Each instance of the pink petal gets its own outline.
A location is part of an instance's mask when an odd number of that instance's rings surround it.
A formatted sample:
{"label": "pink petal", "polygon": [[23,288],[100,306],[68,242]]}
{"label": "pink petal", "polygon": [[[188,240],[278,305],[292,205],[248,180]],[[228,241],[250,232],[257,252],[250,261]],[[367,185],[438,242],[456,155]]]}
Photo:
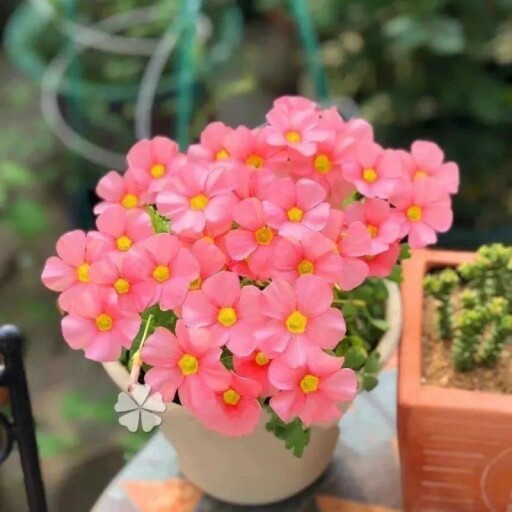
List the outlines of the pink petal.
{"label": "pink petal", "polygon": [[264,289],[260,297],[260,306],[262,314],[278,320],[283,320],[287,318],[289,314],[295,310],[296,306],[296,298],[294,289],[285,280],[275,279],[271,283],[266,289]]}
{"label": "pink petal", "polygon": [[232,307],[237,303],[241,293],[238,275],[232,272],[222,271],[208,278],[202,285],[202,289],[208,301],[220,307]]}
{"label": "pink petal", "polygon": [[283,391],[276,394],[270,401],[270,406],[280,418],[283,422],[288,422],[294,419],[299,414],[305,403],[305,395],[302,393],[294,391]]}
{"label": "pink petal", "polygon": [[181,277],[186,279],[189,283],[198,278],[199,276],[199,263],[188,249],[180,248],[177,254],[171,262],[171,277]]}
{"label": "pink petal", "polygon": [[295,290],[297,297],[297,309],[310,319],[325,312],[333,302],[333,294],[332,289],[326,281],[322,278],[317,276],[305,274],[299,277],[295,286]]}
{"label": "pink petal", "polygon": [[201,290],[189,292],[188,294],[182,308],[182,317],[187,325],[191,327],[208,327],[216,322],[218,311],[209,301]]}
{"label": "pink petal", "polygon": [[71,266],[73,267],[77,267],[83,263],[85,259],[86,235],[83,231],[77,230],[63,234],[57,242],[56,247],[57,253],[60,258]]}
{"label": "pink petal", "polygon": [[305,212],[302,222],[306,227],[314,231],[321,231],[326,225],[328,220],[330,207],[328,203],[321,203]]}
{"label": "pink petal", "polygon": [[256,287],[251,285],[249,286],[245,286],[241,288],[239,301],[237,307],[237,311],[239,319],[246,319],[252,322],[259,322],[261,318],[260,311],[260,297],[262,292]]}
{"label": "pink petal", "polygon": [[166,233],[162,233],[153,236],[144,242],[144,247],[151,255],[158,264],[164,265],[168,264],[177,254],[180,248],[180,241],[175,237]]}
{"label": "pink petal", "polygon": [[98,333],[94,320],[74,315],[67,315],[62,320],[61,324],[63,336],[65,340],[71,348],[76,350],[85,348]]}
{"label": "pink petal", "polygon": [[332,349],[342,340],[345,335],[346,329],[345,322],[341,311],[335,308],[329,308],[326,312],[318,316],[308,319],[308,323],[306,333],[309,338],[314,342],[316,346],[326,349]]}
{"label": "pink petal", "polygon": [[168,367],[174,366],[181,355],[181,351],[174,335],[167,329],[163,327],[157,327],[154,332],[147,339],[142,350],[141,355],[144,362],[153,366]]}
{"label": "pink petal", "polygon": [[156,367],[149,370],[145,375],[144,380],[151,388],[152,392],[160,392],[164,401],[167,402],[171,402],[174,398],[178,387],[182,384],[184,377],[180,370],[176,368],[173,369],[167,368]]}
{"label": "pink petal", "polygon": [[256,230],[264,225],[263,210],[261,201],[256,198],[243,199],[235,208],[234,213],[234,219],[238,224],[247,229],[252,231]]}
{"label": "pink petal", "polygon": [[364,261],[356,258],[343,258],[343,269],[342,277],[339,282],[340,287],[345,291],[351,290],[362,284],[368,275],[369,271],[368,266]]}
{"label": "pink petal", "polygon": [[457,193],[459,188],[459,169],[457,165],[453,162],[449,162],[441,166],[438,173],[434,177],[439,186],[443,188],[447,193],[453,194]]}
{"label": "pink petal", "polygon": [[121,354],[121,344],[118,339],[113,338],[111,333],[98,333],[88,346],[85,349],[84,353],[86,358],[100,362],[109,362],[117,360]]}
{"label": "pink petal", "polygon": [[103,176],[99,181],[96,188],[96,194],[103,199],[112,202],[117,202],[121,200],[125,191],[125,186],[123,178],[117,171],[111,171]]}
{"label": "pink petal", "polygon": [[46,287],[54,291],[60,292],[65,290],[77,282],[77,275],[76,270],[57,257],[53,256],[48,258],[45,264],[41,277],[42,281]]}
{"label": "pink petal", "polygon": [[437,144],[427,141],[418,140],[413,143],[411,147],[411,153],[418,166],[418,170],[427,170],[432,171],[439,167],[442,163],[444,158],[444,154]]}
{"label": "pink petal", "polygon": [[204,214],[207,222],[215,224],[220,224],[232,219],[232,213],[237,203],[237,199],[234,195],[229,193],[230,194],[222,194],[211,198],[208,203],[204,211]]}
{"label": "pink petal", "polygon": [[171,310],[181,306],[187,295],[190,282],[191,281],[181,277],[172,278],[163,285],[162,288],[160,298],[160,306],[162,310]]}
{"label": "pink petal", "polygon": [[295,185],[297,200],[297,205],[301,210],[306,211],[311,209],[318,205],[325,200],[326,192],[322,186],[312,180],[306,179],[299,179]]}
{"label": "pink petal", "polygon": [[342,402],[352,401],[354,399],[357,392],[357,378],[355,373],[352,369],[344,368],[325,378],[320,379],[319,390],[333,401]]}
{"label": "pink petal", "polygon": [[227,250],[230,257],[237,261],[242,261],[255,251],[258,246],[253,232],[243,229],[238,229],[228,233],[225,240]]}
{"label": "pink petal", "polygon": [[435,232],[431,227],[426,224],[422,222],[417,222],[411,225],[408,240],[410,247],[414,249],[426,247],[428,245],[436,243],[437,239],[437,236]]}

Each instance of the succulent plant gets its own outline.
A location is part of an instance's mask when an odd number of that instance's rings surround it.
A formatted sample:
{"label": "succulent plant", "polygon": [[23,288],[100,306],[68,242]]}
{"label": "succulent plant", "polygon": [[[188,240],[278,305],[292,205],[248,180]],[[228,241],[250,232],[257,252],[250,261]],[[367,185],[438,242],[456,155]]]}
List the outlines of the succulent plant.
{"label": "succulent plant", "polygon": [[[512,332],[512,247],[506,247],[501,244],[492,244],[479,248],[475,262],[462,264],[456,269],[447,269],[427,275],[424,280],[425,293],[438,301],[437,323],[440,339],[452,341],[452,358],[455,369],[459,371],[467,371],[478,365],[489,366],[496,364]],[[459,296],[460,304],[456,306],[454,300],[454,293],[459,286],[465,287]]]}

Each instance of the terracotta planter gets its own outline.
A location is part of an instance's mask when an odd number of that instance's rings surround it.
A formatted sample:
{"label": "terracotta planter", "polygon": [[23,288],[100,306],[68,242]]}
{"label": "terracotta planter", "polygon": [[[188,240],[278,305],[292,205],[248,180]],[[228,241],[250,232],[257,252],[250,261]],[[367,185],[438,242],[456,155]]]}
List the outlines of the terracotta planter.
{"label": "terracotta planter", "polygon": [[[300,459],[284,448],[284,443],[265,430],[265,423],[269,420],[265,415],[253,433],[242,438],[230,438],[209,430],[201,424],[184,408],[175,404],[168,404],[162,423],[161,429],[177,451],[181,473],[208,494],[226,502],[247,505],[258,505],[278,502],[296,494],[318,479],[331,461],[339,435],[339,425],[317,426],[312,428],[310,444]],[[377,349],[381,355],[383,367],[394,352],[399,341],[401,325],[401,303],[398,287],[392,282],[388,286],[389,295],[386,317],[390,327],[379,343]],[[117,386],[124,390],[128,388],[129,378],[127,370],[118,362],[104,364],[105,369]]]}
{"label": "terracotta planter", "polygon": [[404,498],[404,510],[409,512],[422,511],[487,511],[506,512],[512,510],[512,395],[444,388],[421,384],[422,345],[423,277],[428,270],[434,267],[454,266],[473,259],[473,253],[463,253],[425,250],[414,252],[412,259],[404,263],[404,282],[402,289],[404,320],[399,362],[398,403],[398,424]]}

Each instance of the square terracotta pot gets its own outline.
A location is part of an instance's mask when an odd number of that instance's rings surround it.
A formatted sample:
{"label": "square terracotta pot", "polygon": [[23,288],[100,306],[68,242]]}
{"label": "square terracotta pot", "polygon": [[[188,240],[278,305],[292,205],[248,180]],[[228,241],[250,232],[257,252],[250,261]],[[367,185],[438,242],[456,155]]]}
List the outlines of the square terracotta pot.
{"label": "square terracotta pot", "polygon": [[428,270],[434,267],[454,266],[473,259],[475,254],[467,253],[422,250],[414,252],[412,258],[404,263],[404,281],[402,287],[404,320],[399,362],[398,401],[398,427],[405,512],[493,511],[512,512],[512,395],[445,388],[421,384],[422,351],[423,277]]}

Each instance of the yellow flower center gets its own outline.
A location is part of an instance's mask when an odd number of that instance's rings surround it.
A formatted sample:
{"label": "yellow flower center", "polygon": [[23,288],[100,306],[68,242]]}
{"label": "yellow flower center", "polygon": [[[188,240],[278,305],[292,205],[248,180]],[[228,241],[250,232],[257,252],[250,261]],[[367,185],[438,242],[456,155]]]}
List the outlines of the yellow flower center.
{"label": "yellow flower center", "polygon": [[288,142],[293,143],[300,143],[301,141],[301,134],[295,131],[289,131],[286,135],[285,137]]}
{"label": "yellow flower center", "polygon": [[212,244],[215,242],[213,238],[209,236],[206,235],[202,237],[202,239]]}
{"label": "yellow flower center", "polygon": [[129,292],[130,288],[130,283],[126,280],[122,278],[120,278],[115,281],[114,286],[115,289],[118,294],[125,294]]}
{"label": "yellow flower center", "polygon": [[293,222],[300,222],[302,219],[303,215],[303,211],[299,208],[294,206],[287,211],[288,219]]}
{"label": "yellow flower center", "polygon": [[136,207],[138,203],[138,197],[133,194],[126,194],[123,198],[121,202],[122,206],[126,209],[132,209]]}
{"label": "yellow flower center", "polygon": [[332,168],[332,163],[329,158],[325,155],[324,154],[320,154],[315,158],[314,163],[314,167],[315,169],[318,173],[323,175],[329,173]]}
{"label": "yellow flower center", "polygon": [[209,199],[203,194],[198,194],[191,198],[189,202],[190,205],[193,210],[203,210],[206,206],[208,203]]}
{"label": "yellow flower center", "polygon": [[183,375],[187,376],[192,375],[197,373],[199,366],[197,358],[195,356],[188,354],[184,354],[177,363]]}
{"label": "yellow flower center", "polygon": [[406,214],[408,219],[412,222],[417,222],[421,220],[423,215],[422,208],[416,205],[412,205],[407,209]]}
{"label": "yellow flower center", "polygon": [[274,235],[272,231],[268,226],[266,226],[259,228],[255,233],[255,237],[257,241],[260,245],[268,245],[272,242]]}
{"label": "yellow flower center", "polygon": [[200,288],[202,282],[201,277],[198,277],[190,283],[189,288],[189,290],[196,290]]}
{"label": "yellow flower center", "polygon": [[234,390],[235,389],[230,388],[223,393],[223,397],[224,401],[227,405],[235,406],[239,403],[240,397],[239,393]]}
{"label": "yellow flower center", "polygon": [[261,168],[264,164],[264,160],[262,157],[255,154],[251,154],[245,161],[246,165],[250,166],[257,169]]}
{"label": "yellow flower center", "polygon": [[374,225],[370,224],[367,225],[367,230],[371,237],[374,238],[377,236],[378,232],[378,227]]}
{"label": "yellow flower center", "polygon": [[298,264],[297,269],[300,275],[313,273],[314,269],[314,264],[309,260],[304,259]]}
{"label": "yellow flower center", "polygon": [[77,277],[80,282],[86,283],[90,281],[89,273],[90,265],[87,263],[83,263],[76,269]]}
{"label": "yellow flower center", "polygon": [[123,251],[127,251],[131,248],[132,244],[132,240],[128,237],[124,235],[116,239],[116,245],[118,250]]}
{"label": "yellow flower center", "polygon": [[307,317],[302,314],[302,313],[298,311],[294,311],[294,312],[290,314],[286,320],[286,326],[288,330],[292,333],[297,334],[303,333],[305,331],[308,321]]}
{"label": "yellow flower center", "polygon": [[150,173],[153,178],[156,179],[160,178],[164,176],[166,172],[165,166],[161,164],[154,164],[150,169]]}
{"label": "yellow flower center", "polygon": [[374,168],[368,168],[363,170],[363,180],[370,184],[375,182],[378,178],[378,175]]}
{"label": "yellow flower center", "polygon": [[260,366],[264,366],[268,364],[270,362],[269,361],[268,357],[261,351],[256,354],[255,359],[256,364]]}
{"label": "yellow flower center", "polygon": [[222,160],[229,158],[230,154],[224,149],[222,149],[216,153],[215,157],[217,161]]}
{"label": "yellow flower center", "polygon": [[421,170],[416,170],[413,177],[415,179],[419,179],[423,178],[428,177],[428,174],[425,172]]}
{"label": "yellow flower center", "polygon": [[96,318],[96,324],[99,331],[109,331],[111,330],[113,325],[113,321],[112,317],[107,314],[103,313]]}
{"label": "yellow flower center", "polygon": [[300,382],[300,387],[302,391],[306,394],[311,393],[317,391],[319,382],[319,380],[317,376],[310,374],[306,374],[302,379]]}
{"label": "yellow flower center", "polygon": [[218,322],[227,327],[231,326],[237,322],[237,315],[235,310],[231,307],[222,307],[219,311],[217,318]]}
{"label": "yellow flower center", "polygon": [[164,265],[159,265],[154,268],[154,269],[152,273],[152,276],[156,281],[161,282],[167,281],[169,279],[170,275],[169,267]]}

